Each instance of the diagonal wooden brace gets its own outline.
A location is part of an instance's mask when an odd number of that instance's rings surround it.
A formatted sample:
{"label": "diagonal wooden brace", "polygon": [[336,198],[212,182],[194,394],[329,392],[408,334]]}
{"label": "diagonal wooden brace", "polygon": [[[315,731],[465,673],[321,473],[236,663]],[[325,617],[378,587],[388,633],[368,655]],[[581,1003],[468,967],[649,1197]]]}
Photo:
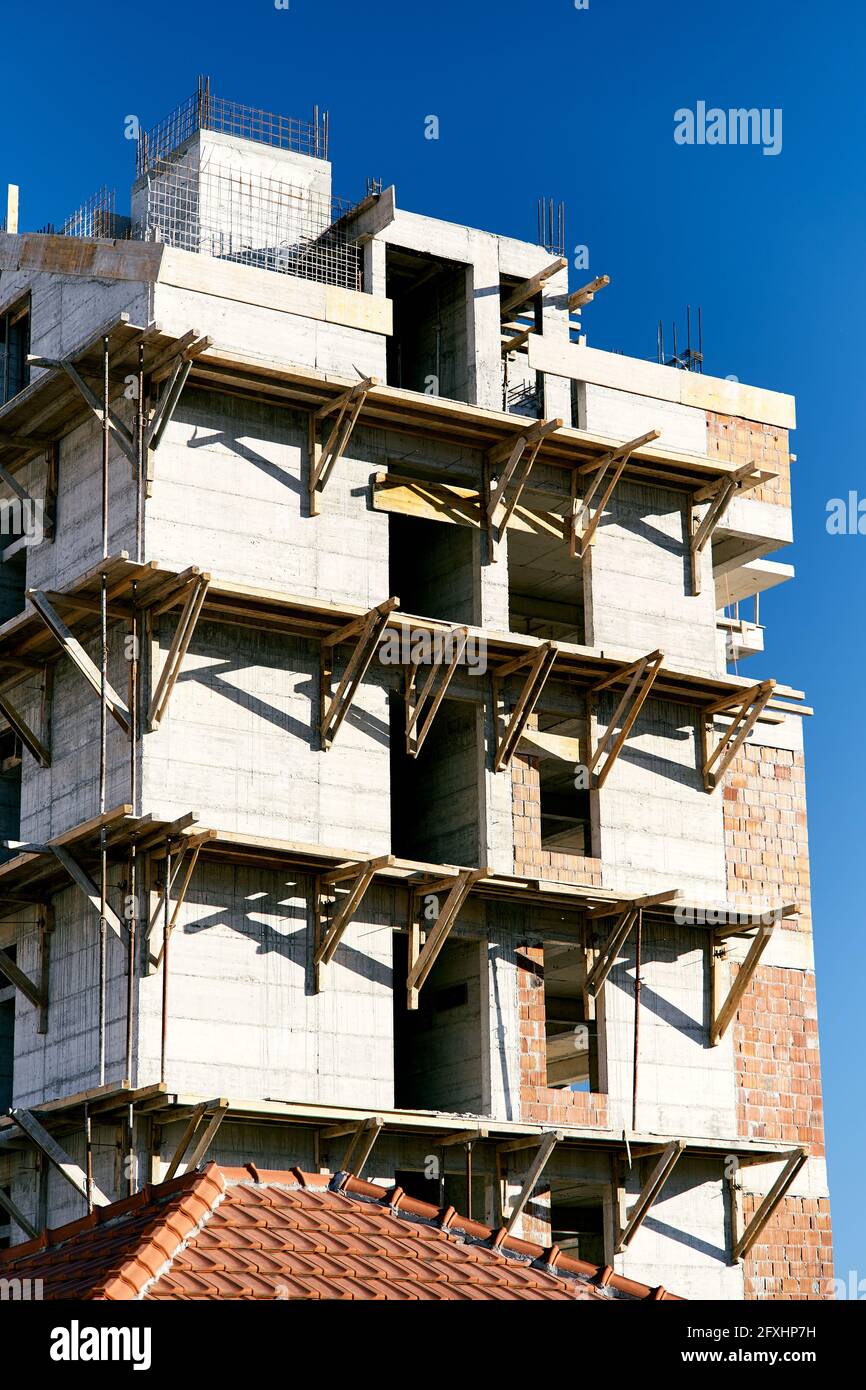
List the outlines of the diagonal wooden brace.
{"label": "diagonal wooden brace", "polygon": [[[476,869],[462,869],[452,881],[449,893],[422,947],[420,943],[420,929],[415,916],[413,900],[409,936],[409,969],[407,983],[407,1007],[411,1010],[417,1009],[419,993],[444,945],[473,886],[480,879],[488,875],[488,869],[484,867]],[[428,892],[438,885],[427,885]]]}
{"label": "diagonal wooden brace", "polygon": [[[399,597],[393,596],[367,614],[321,639],[320,656],[320,703],[321,713],[320,728],[321,746],[325,751],[330,747],[350,707],[356,692],[372,661],[392,611],[399,606]],[[357,638],[355,647],[335,692],[331,695],[331,682],[333,675],[333,650],[339,643]]]}
{"label": "diagonal wooden brace", "polygon": [[[751,983],[780,917],[789,913],[792,909],[786,908],[768,923],[762,922],[758,927],[749,949],[725,998],[714,1014],[711,1024],[710,1041],[712,1046],[717,1046],[736,1014],[743,996]],[[715,953],[719,948],[719,937],[714,933],[713,946],[713,970],[717,970],[718,957]],[[714,982],[711,995],[715,1003],[717,990]]]}
{"label": "diagonal wooden brace", "polygon": [[[94,882],[68,851],[64,847],[50,843],[46,846],[89,900],[99,915],[102,916],[101,893]],[[127,928],[108,903],[105,904],[105,920],[119,939],[123,940]]]}
{"label": "diagonal wooden brace", "polygon": [[[378,384],[378,378],[370,376],[364,378],[332,402],[309,414],[309,512],[312,517],[319,513],[319,497],[335,465],[342,456],[349,442],[370,389]],[[324,447],[319,441],[318,435],[319,423],[332,414],[337,414]]]}
{"label": "diagonal wooden brace", "polygon": [[[753,461],[727,475],[715,483],[694,493],[691,500],[690,517],[690,548],[692,593],[695,597],[701,593],[701,556],[715,530],[721,522],[734,495],[759,485],[774,475],[758,469]],[[710,504],[703,516],[699,514],[698,507],[708,500]]]}
{"label": "diagonal wooden brace", "polygon": [[732,1251],[732,1261],[736,1262],[747,1254],[759,1236],[808,1158],[808,1151],[804,1148],[798,1148],[789,1155],[784,1168],[768,1194],[763,1199],[742,1234],[735,1240]]}
{"label": "diagonal wooden brace", "polygon": [[[102,698],[102,680],[100,671],[51,604],[44,593],[36,589],[28,589],[28,597],[34,609],[64,653],[79,671],[100,699]],[[131,727],[130,712],[123,700],[107,680],[105,686],[105,701],[108,711],[124,731],[129,735]]]}
{"label": "diagonal wooden brace", "polygon": [[28,750],[33,758],[43,769],[51,766],[51,757],[49,749],[33,731],[9,699],[7,695],[0,695],[0,710],[21,742]]}
{"label": "diagonal wooden brace", "polygon": [[[394,863],[394,856],[384,855],[346,866],[332,874],[319,877],[316,884],[316,935],[313,958],[314,974],[314,989],[317,993],[321,986],[320,966],[329,964],[348,926],[357,914],[376,873]],[[335,896],[334,891],[338,885],[347,887],[347,893],[340,903],[327,927],[325,923],[326,901]]]}
{"label": "diagonal wooden brace", "polygon": [[[518,504],[542,442],[546,436],[562,427],[563,421],[560,417],[546,421],[536,422],[516,436],[514,440],[490,450],[486,460],[488,467],[495,467],[502,459],[506,460],[495,487],[491,490],[487,499],[486,527],[494,541],[491,551],[491,559],[496,560],[496,543],[504,537],[509,522]],[[504,509],[497,525],[497,511],[501,504]],[[507,490],[513,483],[513,491],[506,497]]]}
{"label": "diagonal wooden brace", "polygon": [[210,580],[209,574],[200,574],[192,582],[148,709],[148,725],[152,731],[160,722],[166,710],[206,599]]}
{"label": "diagonal wooden brace", "polygon": [[[406,714],[406,751],[409,756],[417,758],[457,668],[464,654],[468,638],[468,628],[454,629],[449,635],[452,651],[450,662],[445,666],[445,656],[433,661],[420,692],[416,688],[418,669],[416,665],[411,665],[407,673],[405,694]],[[442,677],[434,695],[433,690],[437,677]],[[429,705],[425,708],[425,703],[429,698]]]}
{"label": "diagonal wooden brace", "polygon": [[[81,376],[71,361],[63,360],[59,364],[69,377],[98,420],[103,421],[103,402]],[[109,407],[108,416],[108,424],[112,435],[125,454],[132,465],[136,467],[137,459],[135,443],[131,434],[127,427]]]}
{"label": "diagonal wooden brace", "polygon": [[[751,687],[745,691],[736,691],[704,709],[702,721],[702,740],[703,760],[702,773],[705,791],[712,792],[719,786],[728,768],[766,707],[774,692],[775,682],[770,680]],[[713,751],[709,752],[709,741],[713,725],[713,715],[730,715],[732,722]]]}
{"label": "diagonal wooden brace", "polygon": [[38,1235],[38,1230],[28,1219],[9,1195],[4,1190],[0,1188],[0,1206],[20,1228],[28,1238],[33,1239]]}
{"label": "diagonal wooden brace", "polygon": [[[595,788],[602,788],[642,708],[650,693],[661,668],[664,657],[660,651],[656,651],[593,686],[587,694],[588,722],[591,737],[592,709],[596,696],[604,690],[624,680],[629,682],[606,728],[590,758],[588,768],[590,775],[595,774]],[[595,772],[603,755],[606,759],[600,772]],[[621,719],[623,724],[617,735],[616,729]]]}
{"label": "diagonal wooden brace", "polygon": [[[601,518],[619,480],[632,454],[640,448],[659,437],[660,431],[652,430],[618,447],[598,460],[577,470],[581,474],[592,473],[592,478],[580,502],[575,498],[572,509],[569,545],[569,552],[572,557],[582,558],[591,545]],[[600,492],[599,501],[594,501]]]}
{"label": "diagonal wooden brace", "polygon": [[640,1227],[682,1154],[686,1145],[684,1139],[676,1139],[665,1147],[629,1214],[627,1221],[616,1242],[616,1252],[619,1253],[627,1247]]}
{"label": "diagonal wooden brace", "polygon": [[587,920],[592,922],[613,916],[617,919],[604,945],[599,949],[592,967],[587,975],[584,987],[584,998],[596,999],[637,920],[638,915],[642,910],[670,902],[678,897],[679,890],[671,889],[641,896],[632,900],[613,905],[587,915]]}
{"label": "diagonal wooden brace", "polygon": [[45,1008],[48,1002],[44,993],[12,960],[4,950],[0,950],[0,975],[5,975],[13,986],[23,994],[33,1006],[41,1010]]}
{"label": "diagonal wooden brace", "polygon": [[520,1218],[534,1190],[538,1183],[557,1144],[563,1137],[563,1131],[550,1131],[543,1135],[535,1156],[524,1178],[520,1193],[512,1205],[511,1210],[506,1222],[506,1229],[510,1234]]}
{"label": "diagonal wooden brace", "polygon": [[70,1185],[93,1206],[109,1206],[111,1201],[87,1176],[78,1164],[72,1160],[29,1110],[19,1108],[10,1110],[10,1116],[23,1132],[56,1168]]}
{"label": "diagonal wooden brace", "polygon": [[[535,708],[556,660],[558,648],[555,642],[550,641],[540,646],[533,656],[531,652],[493,671],[493,710],[496,738],[496,745],[493,770],[497,772],[508,766],[517,749],[519,742],[527,723]],[[503,680],[528,664],[530,667],[523,688],[511,714],[504,732],[500,735],[500,698]]]}

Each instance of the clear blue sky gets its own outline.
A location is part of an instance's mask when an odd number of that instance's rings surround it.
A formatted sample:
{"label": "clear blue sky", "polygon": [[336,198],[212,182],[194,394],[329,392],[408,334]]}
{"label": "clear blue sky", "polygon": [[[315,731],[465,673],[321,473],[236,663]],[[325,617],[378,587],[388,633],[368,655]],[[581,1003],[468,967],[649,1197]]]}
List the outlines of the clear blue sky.
{"label": "clear blue sky", "polygon": [[[684,319],[686,303],[703,305],[706,371],[796,394],[795,547],[774,556],[797,564],[798,579],[764,599],[767,651],[744,669],[805,689],[817,712],[806,733],[821,1031],[838,1275],[866,1271],[861,1162],[866,1140],[862,1086],[864,932],[856,875],[862,870],[864,756],[863,707],[866,536],[828,536],[824,525],[828,498],[866,491],[861,398],[866,290],[864,191],[866,8],[855,0],[816,5],[775,0],[728,0],[723,4],[596,0],[579,12],[571,0],[442,0],[429,4],[294,0],[281,11],[270,0],[88,4],[8,5],[3,17],[4,87],[0,142],[0,183],[20,183],[23,228],[60,221],[103,182],[118,187],[118,210],[125,210],[134,149],[123,137],[123,117],[133,113],[150,126],[195,88],[198,72],[211,73],[217,93],[270,110],[305,117],[315,102],[330,110],[336,193],[358,197],[369,174],[396,184],[399,206],[534,240],[537,196],[546,193],[567,202],[567,243],[589,245],[591,274],[609,273],[613,283],[584,315],[592,344],[654,358],[658,317]],[[783,109],[783,148],[776,158],[751,147],[679,147],[673,141],[673,112],[703,99],[709,106]],[[424,140],[424,117],[440,117],[440,141]]]}

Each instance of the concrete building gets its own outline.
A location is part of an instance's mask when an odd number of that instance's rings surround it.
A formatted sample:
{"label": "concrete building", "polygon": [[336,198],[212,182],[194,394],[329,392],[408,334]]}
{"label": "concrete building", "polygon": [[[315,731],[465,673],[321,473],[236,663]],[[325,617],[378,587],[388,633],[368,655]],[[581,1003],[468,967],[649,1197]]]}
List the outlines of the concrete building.
{"label": "concrete building", "polygon": [[203,1162],[351,1173],[689,1299],[825,1297],[832,1274],[810,915],[801,693],[750,673],[763,646],[757,595],[794,574],[772,554],[791,542],[791,396],[588,347],[586,307],[605,282],[573,285],[557,250],[401,210],[393,186],[346,204],[333,197],[326,126],[252,113],[203,89],[140,143],[129,222],[91,204],[60,234],[0,233],[0,475],[2,479],[0,865],[0,1192],[9,1245]]}

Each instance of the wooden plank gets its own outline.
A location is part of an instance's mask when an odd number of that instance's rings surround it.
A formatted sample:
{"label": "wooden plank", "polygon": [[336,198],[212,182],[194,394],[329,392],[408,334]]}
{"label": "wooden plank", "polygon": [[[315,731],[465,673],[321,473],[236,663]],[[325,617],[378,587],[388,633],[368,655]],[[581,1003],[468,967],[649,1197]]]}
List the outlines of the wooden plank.
{"label": "wooden plank", "polygon": [[547,266],[520,284],[500,301],[500,313],[505,317],[534,297],[541,290],[547,281],[568,265],[567,261],[562,258],[557,258]]}

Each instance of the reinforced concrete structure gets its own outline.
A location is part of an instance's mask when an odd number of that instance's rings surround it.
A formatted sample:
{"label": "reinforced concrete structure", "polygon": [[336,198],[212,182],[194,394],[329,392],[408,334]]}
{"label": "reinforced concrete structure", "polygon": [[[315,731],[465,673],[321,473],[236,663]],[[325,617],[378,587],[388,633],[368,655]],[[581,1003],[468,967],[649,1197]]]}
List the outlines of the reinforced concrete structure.
{"label": "reinforced concrete structure", "polygon": [[812,948],[803,751],[804,693],[739,670],[762,651],[758,595],[794,575],[771,554],[791,542],[792,397],[588,347],[582,315],[607,278],[570,288],[567,263],[541,246],[401,210],[393,186],[346,204],[333,198],[325,119],[298,123],[217,100],[205,88],[140,143],[130,220],[99,199],[58,234],[18,233],[13,213],[0,242],[0,469],[4,537],[0,584],[0,823],[0,1204],[3,1241],[13,1245],[205,1162],[351,1174],[498,1229],[640,1284],[707,1299],[825,1297],[832,1274]]}

